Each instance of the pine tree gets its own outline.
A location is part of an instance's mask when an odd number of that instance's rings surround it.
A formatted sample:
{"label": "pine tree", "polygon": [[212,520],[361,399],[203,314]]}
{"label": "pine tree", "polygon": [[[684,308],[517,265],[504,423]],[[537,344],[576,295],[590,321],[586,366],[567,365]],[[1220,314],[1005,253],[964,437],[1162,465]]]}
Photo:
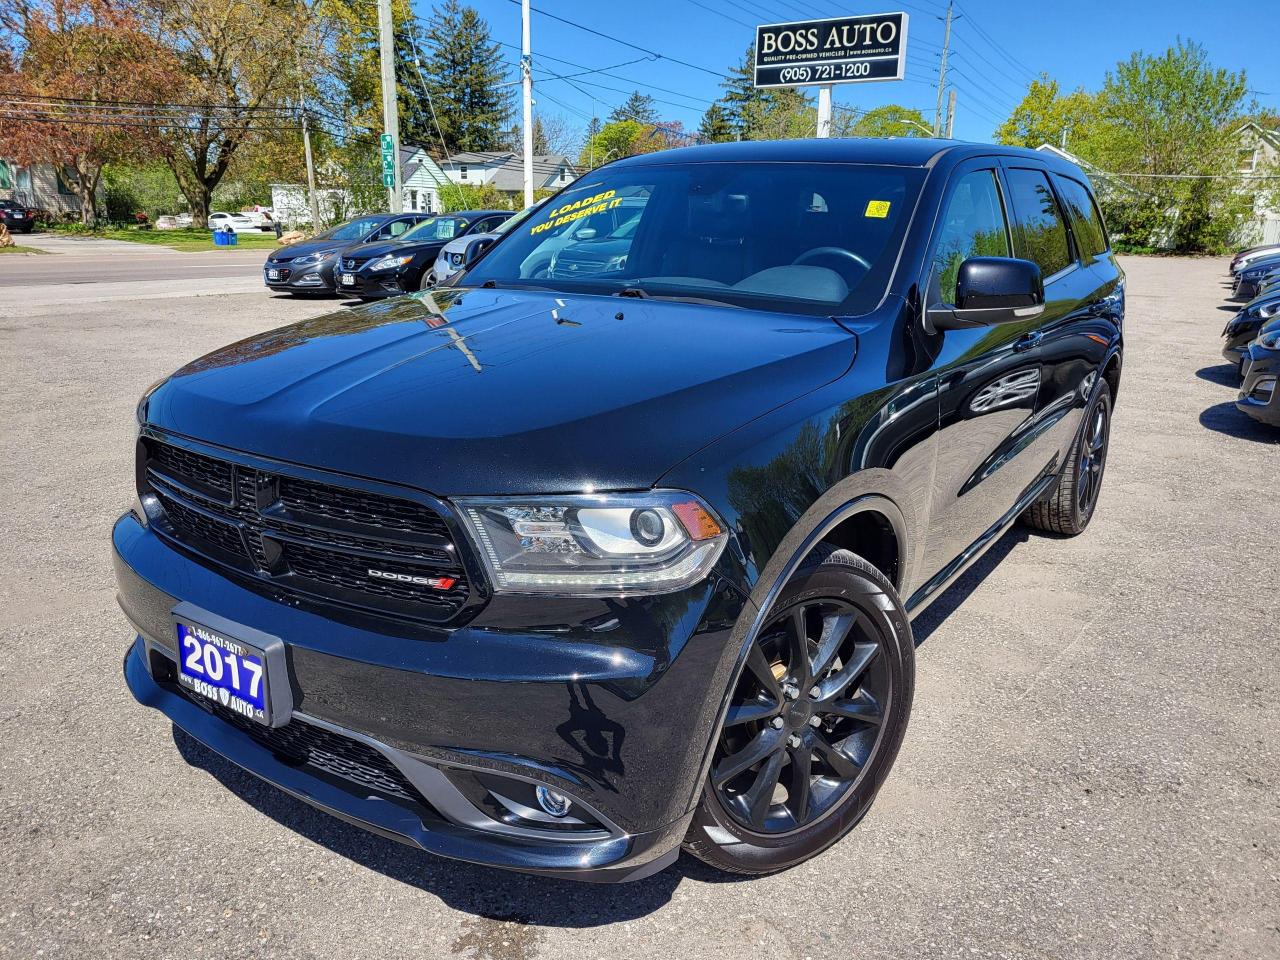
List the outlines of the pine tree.
{"label": "pine tree", "polygon": [[739,138],[745,138],[751,133],[749,129],[753,107],[758,107],[765,98],[766,91],[754,86],[754,43],[748,46],[741,63],[730,67],[727,79],[720,84],[725,91],[722,99],[729,124]]}
{"label": "pine tree", "polygon": [[748,46],[741,63],[729,68],[729,77],[720,84],[725,91],[722,100],[729,122],[738,139],[782,139],[815,135],[816,117],[808,95],[796,88],[758,88],[754,86],[754,44]]}
{"label": "pine tree", "polygon": [[507,75],[501,64],[500,45],[491,41],[489,27],[473,7],[465,7],[457,0],[445,0],[442,6],[434,9],[426,31],[424,71],[444,140],[450,152],[495,150],[500,147],[511,110],[510,99],[502,87]]}
{"label": "pine tree", "polygon": [[701,142],[708,143],[731,141],[735,139],[735,131],[728,114],[721,102],[713,102],[703,116],[698,131],[698,137]]}
{"label": "pine tree", "polygon": [[659,120],[654,98],[643,94],[636,89],[623,104],[613,110],[609,117],[609,122],[614,123],[627,120],[633,120],[642,124],[654,124]]}

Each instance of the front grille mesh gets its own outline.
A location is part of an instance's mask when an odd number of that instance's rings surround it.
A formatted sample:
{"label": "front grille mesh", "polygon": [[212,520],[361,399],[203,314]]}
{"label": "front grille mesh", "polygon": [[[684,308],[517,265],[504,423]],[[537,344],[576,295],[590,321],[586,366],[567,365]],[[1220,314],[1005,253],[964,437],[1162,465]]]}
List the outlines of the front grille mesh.
{"label": "front grille mesh", "polygon": [[[167,521],[157,529],[217,563],[234,566],[278,587],[342,603],[435,622],[451,619],[468,602],[470,589],[446,521],[429,506],[415,501],[258,469],[229,459],[216,458],[149,438],[144,445],[144,472],[149,488],[142,493],[154,493]],[[447,578],[453,582],[446,588],[371,576],[371,571],[417,578]]]}
{"label": "front grille mesh", "polygon": [[381,753],[364,743],[296,718],[281,727],[266,727],[216,703],[182,692],[186,697],[236,727],[286,762],[296,766],[308,766],[367,790],[428,806],[427,802],[404,774]]}

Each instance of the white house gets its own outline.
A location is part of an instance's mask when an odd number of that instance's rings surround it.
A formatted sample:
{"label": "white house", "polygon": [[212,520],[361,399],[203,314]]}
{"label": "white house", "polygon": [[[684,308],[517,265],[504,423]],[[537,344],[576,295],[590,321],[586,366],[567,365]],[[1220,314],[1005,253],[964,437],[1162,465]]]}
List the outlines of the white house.
{"label": "white house", "polygon": [[[1265,128],[1250,119],[1236,130],[1237,146],[1237,169],[1244,180],[1254,177],[1280,174],[1280,130]],[[1261,190],[1255,198],[1254,217],[1247,235],[1241,239],[1245,242],[1270,243],[1280,242],[1280,211],[1266,202],[1268,194],[1275,195],[1275,191]]]}
{"label": "white house", "polygon": [[403,205],[407,212],[438,212],[443,209],[440,198],[440,190],[448,185],[449,179],[438,163],[420,146],[405,144],[400,148],[400,159],[403,183]]}
{"label": "white house", "polygon": [[[439,165],[450,181],[462,185],[479,186],[490,185],[502,193],[515,197],[523,193],[524,185],[523,161],[521,153],[511,151],[463,152],[452,155]],[[578,177],[577,167],[565,155],[535,155],[533,159],[534,189],[559,190]]]}
{"label": "white house", "polygon": [[[39,209],[55,216],[78,216],[80,212],[80,201],[75,191],[78,176],[73,168],[56,166],[51,164],[20,165],[13,161],[0,157],[0,199],[13,199],[33,209]],[[99,182],[98,195],[102,195],[103,187]]]}

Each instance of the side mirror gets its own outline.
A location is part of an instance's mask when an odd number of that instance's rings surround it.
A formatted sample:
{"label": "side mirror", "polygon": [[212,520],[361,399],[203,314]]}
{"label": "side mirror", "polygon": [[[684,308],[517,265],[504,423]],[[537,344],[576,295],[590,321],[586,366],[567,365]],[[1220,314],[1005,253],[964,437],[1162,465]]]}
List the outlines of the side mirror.
{"label": "side mirror", "polygon": [[491,238],[479,239],[469,244],[465,250],[464,265],[469,266],[477,260],[495,241]]}
{"label": "side mirror", "polygon": [[932,330],[962,329],[1021,321],[1037,316],[1044,310],[1045,302],[1040,266],[1028,260],[1000,257],[971,257],[961,263],[958,274],[955,305],[936,305],[927,310],[926,319]]}
{"label": "side mirror", "polygon": [[586,227],[576,232],[573,236],[574,240],[585,241],[595,239],[597,236],[597,232],[595,228]]}

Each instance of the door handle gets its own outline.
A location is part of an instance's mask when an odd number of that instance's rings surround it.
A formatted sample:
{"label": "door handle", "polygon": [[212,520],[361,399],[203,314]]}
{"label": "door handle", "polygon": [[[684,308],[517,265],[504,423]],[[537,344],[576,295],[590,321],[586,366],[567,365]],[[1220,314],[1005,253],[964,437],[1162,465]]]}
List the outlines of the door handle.
{"label": "door handle", "polygon": [[1026,334],[1013,343],[1013,350],[1017,352],[1025,351],[1036,347],[1040,342],[1043,336],[1040,331],[1033,331]]}

